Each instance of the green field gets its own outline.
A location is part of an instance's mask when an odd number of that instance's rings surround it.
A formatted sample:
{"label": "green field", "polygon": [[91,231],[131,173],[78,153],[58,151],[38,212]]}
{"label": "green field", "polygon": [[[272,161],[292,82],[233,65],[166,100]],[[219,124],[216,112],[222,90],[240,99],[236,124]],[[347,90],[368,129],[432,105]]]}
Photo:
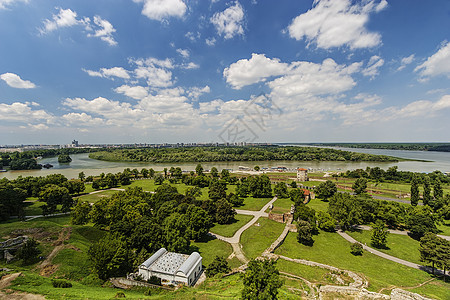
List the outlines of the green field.
{"label": "green field", "polygon": [[[400,264],[381,258],[365,251],[362,256],[353,256],[350,252],[350,243],[346,241],[336,233],[329,233],[321,231],[318,235],[314,236],[315,243],[311,247],[302,245],[297,242],[295,234],[289,233],[285,241],[275,252],[275,253],[292,258],[298,258],[305,259],[327,264],[341,268],[364,274],[369,281],[369,290],[375,291],[379,291],[383,288],[404,287],[414,287],[432,278],[430,275],[425,272],[404,266]],[[426,295],[440,299],[444,299],[448,296],[448,292],[450,288],[450,283],[445,283],[439,280],[428,285]],[[413,288],[411,291],[416,292]]]}
{"label": "green field", "polygon": [[[273,204],[273,206],[272,213],[276,213],[281,214],[285,213],[290,212],[291,208],[291,205],[293,205],[293,201],[288,198],[278,198]],[[266,212],[269,212],[269,209],[267,209]]]}
{"label": "green field", "polygon": [[221,256],[226,258],[232,253],[232,249],[231,245],[223,241],[216,239],[207,239],[206,241],[196,242],[191,242],[191,250],[196,251],[200,253],[203,259],[202,264],[207,267],[213,260],[217,256]]}
{"label": "green field", "polygon": [[276,222],[267,218],[259,218],[257,222],[252,226],[243,232],[241,236],[240,243],[242,244],[244,253],[247,258],[256,258],[274,242],[282,232],[286,224]]}
{"label": "green field", "polygon": [[253,217],[254,216],[239,214],[235,215],[235,220],[236,221],[230,224],[216,224],[209,230],[212,232],[219,235],[226,237],[232,237],[239,228],[240,228],[250,221]]}
{"label": "green field", "polygon": [[103,190],[105,191],[100,191],[96,193],[91,194],[87,194],[76,198],[74,199],[79,199],[83,201],[86,201],[90,203],[94,203],[98,201],[102,198],[105,197],[109,197],[118,192],[117,190]]}
{"label": "green field", "polygon": [[273,199],[271,198],[260,198],[246,197],[248,198],[244,198],[244,205],[237,208],[239,209],[246,210],[257,211],[261,210],[264,206],[266,204],[271,200]]}
{"label": "green field", "polygon": [[[419,264],[424,264],[420,260],[419,246],[419,242],[415,240],[408,236],[395,234],[389,234],[387,240],[387,249],[376,249],[385,253],[405,260]],[[369,246],[373,247],[371,244],[371,232],[366,230],[361,230],[363,231],[355,232],[347,231],[348,234],[358,241]]]}
{"label": "green field", "polygon": [[307,206],[312,208],[317,211],[325,211],[325,213],[328,209],[328,202],[322,201],[321,199],[317,198],[316,199],[312,199],[307,205]]}
{"label": "green field", "polygon": [[330,271],[326,269],[297,263],[289,261],[282,259],[278,259],[277,262],[278,269],[283,272],[295,275],[306,279],[307,280],[316,284],[323,284],[321,285],[333,284],[335,285],[336,283],[330,275]]}

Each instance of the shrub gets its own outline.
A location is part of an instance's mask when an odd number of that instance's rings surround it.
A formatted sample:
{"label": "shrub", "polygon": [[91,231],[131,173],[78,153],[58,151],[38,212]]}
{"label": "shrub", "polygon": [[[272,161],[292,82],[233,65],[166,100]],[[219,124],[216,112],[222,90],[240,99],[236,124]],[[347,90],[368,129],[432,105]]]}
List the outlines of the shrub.
{"label": "shrub", "polygon": [[53,287],[58,288],[68,288],[72,287],[72,284],[69,282],[64,280],[58,279],[52,279],[52,283]]}
{"label": "shrub", "polygon": [[122,292],[117,292],[114,298],[126,298],[126,295]]}
{"label": "shrub", "polygon": [[147,281],[148,283],[156,285],[161,285],[161,278],[160,278],[156,276],[151,276]]}
{"label": "shrub", "polygon": [[357,255],[362,255],[363,253],[363,248],[362,244],[361,244],[357,242],[356,243],[352,243],[350,247],[351,251],[350,250],[351,254],[352,254],[356,256]]}

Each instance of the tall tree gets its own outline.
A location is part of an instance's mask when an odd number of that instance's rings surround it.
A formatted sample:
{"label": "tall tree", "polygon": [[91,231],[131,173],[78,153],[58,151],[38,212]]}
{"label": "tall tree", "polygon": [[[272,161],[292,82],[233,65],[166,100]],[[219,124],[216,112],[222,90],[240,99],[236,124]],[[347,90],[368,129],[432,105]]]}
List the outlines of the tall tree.
{"label": "tall tree", "polygon": [[336,185],[332,181],[328,180],[327,181],[318,185],[315,190],[316,193],[318,198],[325,200],[327,200],[332,197],[336,192],[337,194],[337,189]]}
{"label": "tall tree", "polygon": [[262,300],[277,299],[278,290],[284,282],[280,279],[279,272],[276,267],[276,262],[272,260],[256,260],[252,259],[248,264],[248,266],[243,276],[243,281],[244,287],[241,294],[243,299],[248,300]]}
{"label": "tall tree", "polygon": [[387,244],[387,237],[390,231],[386,230],[384,222],[381,220],[377,220],[376,222],[372,224],[371,237],[371,244],[377,248],[385,248]]}
{"label": "tall tree", "polygon": [[424,186],[423,197],[423,204],[426,205],[430,205],[431,199],[431,184],[429,176],[425,176],[424,179],[424,183],[423,181]]}
{"label": "tall tree", "polygon": [[423,262],[430,263],[432,266],[432,271],[434,275],[434,273],[435,265],[439,263],[438,251],[440,242],[438,237],[434,233],[428,232],[420,239],[419,251],[420,253],[420,260]]}
{"label": "tall tree", "polygon": [[198,176],[199,176],[203,175],[203,170],[204,170],[201,164],[197,164],[195,171]]}
{"label": "tall tree", "polygon": [[339,224],[343,229],[346,229],[353,225],[360,224],[362,221],[362,212],[358,202],[356,198],[352,196],[348,193],[336,193],[330,200],[328,208],[328,212]]}
{"label": "tall tree", "polygon": [[413,206],[417,206],[419,201],[419,187],[417,175],[414,174],[411,181],[411,188],[410,195],[411,193],[410,199],[412,207]]}
{"label": "tall tree", "polygon": [[278,182],[274,188],[274,193],[280,198],[286,198],[290,195],[288,195],[288,191],[287,186],[285,182]]}
{"label": "tall tree", "polygon": [[364,194],[367,192],[367,180],[364,178],[358,178],[356,180],[352,186],[352,190],[353,189],[355,194],[357,195]]}
{"label": "tall tree", "polygon": [[312,227],[310,223],[306,221],[300,220],[297,225],[297,238],[298,242],[304,245],[311,246],[313,245],[314,241],[312,237],[312,231],[313,231]]}
{"label": "tall tree", "polygon": [[85,173],[84,172],[80,172],[78,175],[78,178],[82,181],[84,181],[85,177]]}
{"label": "tall tree", "polygon": [[218,172],[217,168],[216,167],[212,167],[210,173],[213,178],[217,178],[219,173]]}
{"label": "tall tree", "polygon": [[127,247],[126,243],[123,238],[117,235],[107,234],[106,236],[91,246],[88,251],[88,257],[90,258],[94,270],[97,274],[99,278],[105,280],[111,277],[123,276],[132,269],[132,252]]}
{"label": "tall tree", "polygon": [[207,277],[213,277],[217,274],[222,273],[227,273],[231,271],[231,269],[229,265],[228,266],[228,261],[223,257],[219,256],[215,256],[214,260],[208,265],[205,271]]}
{"label": "tall tree", "polygon": [[433,187],[434,193],[434,198],[438,199],[443,197],[443,189],[441,185],[441,181],[437,178],[436,179]]}
{"label": "tall tree", "polygon": [[215,200],[226,198],[226,183],[222,181],[217,180],[213,180],[213,181],[210,186],[208,194],[210,199]]}
{"label": "tall tree", "polygon": [[216,221],[220,224],[227,224],[231,222],[233,220],[236,213],[232,206],[229,202],[224,199],[221,199],[216,202]]}
{"label": "tall tree", "polygon": [[72,218],[71,223],[75,225],[83,225],[89,222],[89,217],[91,209],[91,205],[86,201],[82,201],[81,199],[78,199],[76,204],[72,209],[71,216]]}

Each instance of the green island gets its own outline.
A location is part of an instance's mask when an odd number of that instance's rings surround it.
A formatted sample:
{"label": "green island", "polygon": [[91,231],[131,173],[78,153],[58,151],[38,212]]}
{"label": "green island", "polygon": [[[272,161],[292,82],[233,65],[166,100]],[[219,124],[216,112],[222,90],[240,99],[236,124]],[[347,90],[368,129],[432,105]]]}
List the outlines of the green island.
{"label": "green island", "polygon": [[307,145],[320,146],[336,147],[355,148],[380,149],[399,150],[422,151],[431,151],[446,152],[450,152],[450,143],[313,143]]}
{"label": "green island", "polygon": [[[262,270],[268,277],[260,278],[278,299],[308,298],[314,295],[327,299],[353,299],[371,292],[387,295],[394,293],[415,293],[434,299],[446,299],[450,287],[449,278],[442,272],[449,269],[448,251],[450,247],[450,177],[438,171],[429,174],[399,171],[394,167],[384,170],[378,167],[344,172],[309,173],[306,181],[299,181],[296,172],[234,173],[213,168],[207,173],[199,163],[193,173],[183,173],[179,167],[166,168],[162,173],[150,169],[124,169],[122,173],[87,176],[81,171],[78,179],[68,179],[58,173],[42,177],[20,177],[14,180],[0,179],[0,238],[4,243],[0,244],[0,250],[9,253],[0,262],[0,297],[44,297],[48,299],[108,299],[125,297],[132,299],[205,299],[240,298],[250,293],[260,293],[250,285]],[[116,280],[138,271],[138,266],[162,247],[174,253],[188,254],[198,252],[202,258],[203,272],[195,286],[160,286],[161,281],[134,279],[140,286],[122,286]],[[12,240],[24,236],[29,237],[20,248],[6,247]]]}
{"label": "green island", "polygon": [[220,147],[188,147],[166,148],[115,149],[111,149],[90,153],[89,158],[108,161],[143,162],[165,163],[184,162],[210,162],[233,161],[306,161],[351,161],[355,162],[362,161],[391,162],[396,162],[403,159],[382,155],[376,155],[338,150],[329,148],[286,146],[253,146],[231,147],[222,146]]}

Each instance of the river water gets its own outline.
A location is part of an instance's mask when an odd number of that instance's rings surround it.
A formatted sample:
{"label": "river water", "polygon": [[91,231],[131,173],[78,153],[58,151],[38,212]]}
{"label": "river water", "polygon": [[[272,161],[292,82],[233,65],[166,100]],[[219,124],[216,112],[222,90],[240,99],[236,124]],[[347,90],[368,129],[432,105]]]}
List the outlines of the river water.
{"label": "river water", "polygon": [[[427,162],[420,161],[384,162],[321,162],[311,161],[307,162],[299,161],[278,161],[224,162],[202,163],[204,170],[210,169],[214,166],[220,170],[225,169],[237,170],[239,166],[251,167],[252,168],[257,165],[261,167],[273,167],[282,166],[292,169],[299,167],[308,168],[315,170],[335,171],[338,170],[342,171],[377,166],[385,170],[390,167],[396,165],[399,170],[419,172],[431,172],[435,170],[439,170],[443,172],[450,172],[450,152],[413,151],[373,149],[337,148],[343,150],[374,154],[386,155],[409,159],[426,160]],[[166,167],[180,167],[184,170],[195,170],[197,163],[188,162],[186,163],[165,163],[109,162],[90,159],[87,153],[71,155],[72,161],[70,164],[58,164],[57,157],[41,159],[39,163],[44,164],[49,163],[55,166],[50,169],[10,171],[0,173],[0,178],[16,179],[19,176],[44,176],[56,173],[62,174],[68,178],[77,178],[79,173],[83,171],[87,176],[92,175],[98,175],[101,173],[117,173],[123,171],[126,167],[131,169],[152,168],[157,171],[161,171]]]}

